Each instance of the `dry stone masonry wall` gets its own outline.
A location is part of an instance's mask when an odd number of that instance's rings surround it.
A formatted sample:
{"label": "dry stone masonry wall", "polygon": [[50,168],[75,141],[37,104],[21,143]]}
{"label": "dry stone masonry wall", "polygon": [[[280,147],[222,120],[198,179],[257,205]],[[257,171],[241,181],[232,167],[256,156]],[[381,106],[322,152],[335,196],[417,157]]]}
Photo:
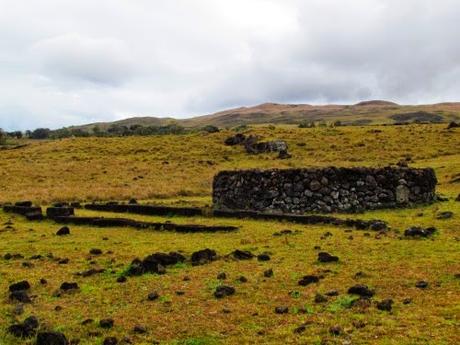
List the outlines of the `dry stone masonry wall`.
{"label": "dry stone masonry wall", "polygon": [[433,168],[417,169],[402,167],[366,168],[342,168],[331,167],[320,169],[287,169],[223,171],[216,175],[213,182],[213,205],[216,210],[249,210],[267,212],[299,213],[310,212],[358,212],[370,209],[403,207],[413,204],[427,203],[434,200],[437,180]]}

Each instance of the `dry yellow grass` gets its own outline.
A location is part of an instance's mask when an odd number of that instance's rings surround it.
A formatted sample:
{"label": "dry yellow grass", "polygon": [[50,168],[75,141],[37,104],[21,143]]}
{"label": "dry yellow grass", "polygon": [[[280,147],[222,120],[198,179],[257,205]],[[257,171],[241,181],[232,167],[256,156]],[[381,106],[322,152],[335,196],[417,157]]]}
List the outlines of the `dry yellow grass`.
{"label": "dry yellow grass", "polygon": [[[457,130],[446,131],[444,125],[348,127],[302,129],[286,126],[279,126],[274,129],[264,126],[252,128],[249,132],[267,138],[281,138],[287,141],[294,158],[287,160],[277,160],[274,155],[247,155],[242,147],[228,147],[223,144],[224,139],[234,132],[228,131],[212,134],[198,134],[178,136],[133,137],[121,138],[83,138],[44,142],[31,142],[29,146],[16,150],[0,151],[0,202],[28,199],[41,203],[54,201],[127,199],[133,197],[140,199],[148,199],[187,196],[209,196],[211,192],[212,177],[220,170],[229,169],[277,167],[281,168],[334,165],[345,166],[371,166],[395,163],[408,156],[412,157],[415,166],[434,166],[442,184],[450,179],[452,174],[460,172],[460,136]],[[458,187],[453,185],[453,191],[460,191]]]}
{"label": "dry yellow grass", "polygon": [[[19,340],[6,334],[6,326],[29,315],[37,315],[43,328],[63,331],[69,339],[79,339],[81,345],[100,344],[106,336],[128,337],[136,344],[152,344],[155,340],[162,344],[189,345],[234,344],[459,344],[460,280],[454,276],[460,272],[460,203],[452,200],[460,191],[460,184],[450,183],[452,177],[460,172],[460,134],[440,126],[373,127],[299,129],[292,127],[269,128],[263,125],[250,131],[268,138],[280,138],[288,141],[293,158],[289,160],[276,160],[273,155],[247,156],[240,147],[226,147],[221,143],[231,132],[207,135],[98,139],[74,139],[52,142],[36,142],[21,150],[0,151],[0,201],[31,199],[38,202],[61,200],[125,199],[131,197],[169,204],[209,204],[212,175],[221,169],[269,167],[384,165],[410,155],[414,166],[434,166],[440,182],[439,191],[452,199],[448,202],[408,209],[372,211],[358,217],[385,219],[393,228],[379,239],[360,231],[345,232],[343,228],[298,225],[277,222],[197,217],[192,218],[172,217],[171,221],[181,223],[224,224],[240,226],[240,231],[227,234],[181,234],[134,230],[126,228],[101,229],[84,226],[71,226],[71,236],[62,238],[54,235],[59,226],[50,221],[32,222],[0,211],[0,253],[22,253],[25,260],[0,260],[0,345],[33,344],[34,340]],[[179,265],[168,269],[168,274],[133,277],[123,284],[116,283],[116,279],[132,260],[156,252],[182,251],[188,258],[194,250],[214,248],[223,258],[203,266]],[[376,290],[375,302],[390,297],[395,301],[392,313],[380,311],[373,304],[367,309],[348,307],[347,287],[363,282]],[[13,315],[14,304],[8,301],[8,284],[27,278],[32,285],[33,304],[25,306],[25,313],[20,316]],[[432,239],[412,240],[400,239],[402,231],[411,225],[436,226],[440,232]],[[271,260],[267,262],[230,260],[223,256],[238,248],[258,253],[271,252]],[[236,295],[220,300],[213,299],[213,290],[219,283],[216,277],[220,271],[228,274],[225,283],[236,287]],[[58,298],[51,296],[63,281],[77,281],[81,292]],[[316,245],[340,257],[339,264],[318,264]],[[303,288],[296,283],[301,276],[313,273],[326,274],[321,282]],[[314,303],[315,294],[337,289],[340,295],[320,304]],[[92,267],[106,268],[105,273],[85,278],[73,274]],[[110,316],[116,321],[113,330],[103,330],[97,326],[97,320]],[[273,232],[286,229],[301,230],[300,234],[287,237],[272,237]],[[60,265],[45,256],[49,253],[71,260],[67,265]],[[437,211],[454,211],[454,218],[447,220],[436,220]],[[345,330],[341,336],[332,336],[327,330],[336,323]],[[160,300],[148,303],[145,296],[154,289],[160,293]],[[290,307],[289,315],[276,315],[273,308],[282,305]],[[132,329],[137,323],[149,329],[146,335],[133,334]],[[415,282],[422,279],[431,284],[424,290],[415,288]],[[95,257],[89,256],[90,248],[101,248],[105,254]],[[165,217],[129,216],[136,219],[165,221]],[[77,209],[77,215],[111,215]],[[292,330],[304,323],[308,323],[303,334],[295,334]],[[274,278],[263,278],[263,271],[273,267]],[[13,221],[14,230],[3,228],[8,218]],[[93,318],[95,323],[85,326],[80,323],[87,318]],[[236,282],[240,274],[249,278],[247,283]],[[46,257],[39,260],[27,259],[36,253]],[[21,265],[26,260],[35,266],[29,269]],[[43,276],[49,284],[43,287],[38,282]],[[405,298],[412,298],[412,303],[406,306],[402,303]],[[365,272],[365,277],[355,279],[355,273]],[[365,328],[356,327],[357,321],[363,321]],[[320,239],[327,230],[332,236]],[[181,296],[175,295],[178,290],[186,292]]]}

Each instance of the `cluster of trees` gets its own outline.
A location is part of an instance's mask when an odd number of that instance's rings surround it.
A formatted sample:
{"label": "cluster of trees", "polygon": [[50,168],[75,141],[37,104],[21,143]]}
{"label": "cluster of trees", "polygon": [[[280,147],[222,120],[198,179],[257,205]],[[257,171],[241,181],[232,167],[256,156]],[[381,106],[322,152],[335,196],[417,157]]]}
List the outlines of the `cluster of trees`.
{"label": "cluster of trees", "polygon": [[305,121],[307,120],[303,121],[297,126],[300,128],[306,128],[325,127],[338,127],[343,125],[341,121],[335,121],[331,123],[327,123],[323,121],[316,122],[314,121]]}
{"label": "cluster of trees", "polygon": [[23,133],[20,131],[7,132],[0,128],[0,145],[2,145],[6,144],[7,140],[7,139],[12,138],[19,139],[23,137]]}
{"label": "cluster of trees", "polygon": [[8,137],[21,139],[23,136],[32,139],[58,139],[72,137],[92,137],[90,136],[105,137],[134,136],[140,136],[161,135],[172,134],[176,135],[190,133],[196,131],[204,131],[210,133],[214,133],[220,131],[217,127],[208,125],[200,129],[189,129],[173,123],[163,126],[151,126],[133,125],[129,126],[121,125],[113,125],[105,130],[102,129],[98,126],[93,127],[90,131],[74,128],[64,128],[55,130],[51,130],[47,128],[38,128],[32,131],[28,130],[24,134],[20,131],[12,132],[5,132],[0,130],[0,143],[4,142]]}

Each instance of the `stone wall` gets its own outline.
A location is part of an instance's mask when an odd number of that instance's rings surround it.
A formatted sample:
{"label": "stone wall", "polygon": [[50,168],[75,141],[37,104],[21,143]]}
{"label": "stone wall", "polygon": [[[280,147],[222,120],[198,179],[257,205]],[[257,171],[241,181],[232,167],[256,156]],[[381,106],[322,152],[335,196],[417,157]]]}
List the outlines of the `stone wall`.
{"label": "stone wall", "polygon": [[312,212],[358,212],[370,209],[404,207],[412,204],[427,203],[434,200],[437,180],[433,168],[417,169],[402,167],[368,168],[340,168],[330,167],[321,169],[286,169],[230,171],[222,171],[215,176],[213,183],[213,205],[215,209],[226,210],[247,210],[269,212],[297,213]]}

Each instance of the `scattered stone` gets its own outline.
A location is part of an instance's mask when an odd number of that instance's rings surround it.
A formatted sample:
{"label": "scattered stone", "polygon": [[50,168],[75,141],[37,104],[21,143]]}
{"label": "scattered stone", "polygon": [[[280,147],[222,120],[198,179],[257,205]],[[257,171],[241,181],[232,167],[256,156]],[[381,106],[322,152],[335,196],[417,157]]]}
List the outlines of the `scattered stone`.
{"label": "scattered stone", "polygon": [[377,309],[384,311],[391,311],[392,309],[393,300],[391,299],[385,299],[377,303]]}
{"label": "scattered stone", "polygon": [[103,345],[117,345],[118,343],[118,339],[115,337],[106,337],[103,342]]}
{"label": "scattered stone", "polygon": [[143,334],[147,333],[147,329],[143,326],[139,325],[137,325],[133,328],[133,332],[137,334]]}
{"label": "scattered stone", "polygon": [[94,248],[90,250],[89,253],[93,255],[100,255],[102,254],[102,250],[97,248]]}
{"label": "scattered stone", "polygon": [[81,324],[83,325],[87,325],[93,323],[94,321],[93,319],[89,318],[87,319],[84,320],[84,322],[83,320]]}
{"label": "scattered stone", "polygon": [[264,271],[264,274],[263,272],[264,277],[268,278],[273,277],[274,274],[273,269],[270,268],[270,269]]}
{"label": "scattered stone", "polygon": [[257,257],[257,260],[260,261],[269,261],[271,259],[269,255],[265,253],[261,254],[260,253]]}
{"label": "scattered stone", "polygon": [[237,280],[241,283],[245,283],[249,280],[244,276],[240,276]]}
{"label": "scattered stone", "polygon": [[278,159],[287,159],[292,158],[292,155],[287,152],[287,150],[280,150],[278,154]]}
{"label": "scattered stone", "polygon": [[301,325],[295,328],[293,331],[294,334],[300,334],[306,331],[306,326],[308,325],[304,324],[302,325]]}
{"label": "scattered stone", "polygon": [[314,283],[318,283],[319,281],[319,277],[314,275],[307,275],[302,278],[302,279],[298,281],[298,285],[302,286],[306,286],[311,284]]}
{"label": "scattered stone", "polygon": [[70,235],[70,231],[69,227],[65,226],[63,227],[61,227],[56,233],[57,236],[61,236]]}
{"label": "scattered stone", "polygon": [[333,335],[337,336],[341,334],[342,334],[343,330],[341,326],[337,325],[335,325],[329,328],[329,333]]}
{"label": "scattered stone", "polygon": [[223,280],[227,279],[227,276],[225,272],[222,272],[218,274],[217,277],[218,280]]}
{"label": "scattered stone", "polygon": [[319,252],[318,255],[318,261],[321,262],[325,263],[330,262],[336,262],[340,259],[336,256],[334,256],[326,252]]}
{"label": "scattered stone", "polygon": [[444,211],[442,212],[441,212],[436,215],[436,219],[443,220],[449,219],[453,217],[454,213],[450,211]]}
{"label": "scattered stone", "polygon": [[84,277],[88,277],[93,275],[98,274],[105,272],[105,269],[102,268],[98,269],[93,268],[85,271],[79,272],[75,275],[78,275]]}
{"label": "scattered stone", "polygon": [[248,260],[253,258],[254,256],[255,255],[248,251],[244,251],[238,249],[233,252],[232,251],[232,255],[235,259],[240,260]]}
{"label": "scattered stone", "polygon": [[412,303],[412,299],[410,298],[407,298],[403,299],[402,303],[405,305],[411,304]]}
{"label": "scattered stone", "polygon": [[460,123],[457,123],[453,121],[452,121],[448,124],[447,129],[458,128],[460,127]]}
{"label": "scattered stone", "polygon": [[236,135],[229,137],[224,141],[225,145],[229,146],[240,145],[238,144],[243,144],[246,139],[246,137],[244,134],[238,133]]}
{"label": "scattered stone", "polygon": [[9,287],[9,291],[11,292],[18,291],[27,290],[31,287],[28,281],[24,280],[19,282],[11,284]]}
{"label": "scattered stone", "polygon": [[349,288],[348,291],[349,294],[353,294],[358,295],[362,297],[371,297],[374,295],[374,291],[373,291],[367,287],[369,286],[358,284]]}
{"label": "scattered stone", "polygon": [[99,326],[102,328],[108,329],[112,328],[114,324],[114,320],[110,318],[105,318],[107,319],[101,319],[99,323]]}
{"label": "scattered stone", "polygon": [[314,302],[317,303],[324,303],[328,301],[328,299],[323,295],[318,293],[315,295]]}
{"label": "scattered stone", "polygon": [[127,276],[136,276],[141,275],[147,273],[153,273],[162,274],[166,272],[165,267],[168,266],[178,264],[176,263],[185,261],[185,257],[179,253],[175,252],[172,252],[168,254],[164,253],[157,252],[148,256],[141,261],[140,259],[134,259],[131,264],[127,271]]}
{"label": "scattered stone", "polygon": [[327,296],[333,297],[334,296],[338,296],[339,294],[340,293],[336,290],[332,290],[328,291],[324,294]]}
{"label": "scattered stone", "polygon": [[419,227],[411,227],[407,229],[406,229],[404,233],[404,236],[409,237],[428,237],[432,235],[436,232],[437,232],[437,229],[433,227],[425,228],[426,229]]}
{"label": "scattered stone", "polygon": [[147,298],[149,301],[153,301],[158,299],[159,298],[159,294],[156,292],[152,292],[148,294]]}
{"label": "scattered stone", "polygon": [[11,300],[20,301],[18,302],[25,303],[30,303],[32,302],[30,297],[28,296],[27,292],[23,290],[18,290],[20,291],[15,291],[11,292],[10,297]]}
{"label": "scattered stone", "polygon": [[372,220],[370,226],[370,230],[379,231],[383,231],[387,230],[387,225],[384,221],[376,220]]}
{"label": "scattered stone", "polygon": [[289,312],[289,308],[286,306],[279,306],[275,308],[275,313],[278,314],[287,314]]}
{"label": "scattered stone", "polygon": [[63,334],[59,332],[39,332],[37,336],[36,345],[69,345],[69,343],[64,334]]}
{"label": "scattered stone", "polygon": [[233,295],[235,292],[235,288],[234,288],[230,286],[222,285],[217,287],[214,293],[215,298],[219,298],[218,299],[228,296]]}
{"label": "scattered stone", "polygon": [[9,327],[7,331],[16,337],[21,338],[29,338],[35,335],[36,329],[38,328],[39,324],[38,319],[34,316],[30,316],[23,321],[23,323],[15,324]]}
{"label": "scattered stone", "polygon": [[192,253],[191,262],[192,260],[192,265],[196,265],[205,264],[212,261],[216,260],[217,256],[217,255],[216,251],[208,248],[201,250]]}
{"label": "scattered stone", "polygon": [[427,288],[429,284],[428,283],[428,282],[422,280],[417,282],[416,282],[415,286],[418,288],[423,289]]}
{"label": "scattered stone", "polygon": [[78,284],[75,282],[63,282],[60,287],[61,290],[64,291],[74,290],[78,290],[79,288]]}

